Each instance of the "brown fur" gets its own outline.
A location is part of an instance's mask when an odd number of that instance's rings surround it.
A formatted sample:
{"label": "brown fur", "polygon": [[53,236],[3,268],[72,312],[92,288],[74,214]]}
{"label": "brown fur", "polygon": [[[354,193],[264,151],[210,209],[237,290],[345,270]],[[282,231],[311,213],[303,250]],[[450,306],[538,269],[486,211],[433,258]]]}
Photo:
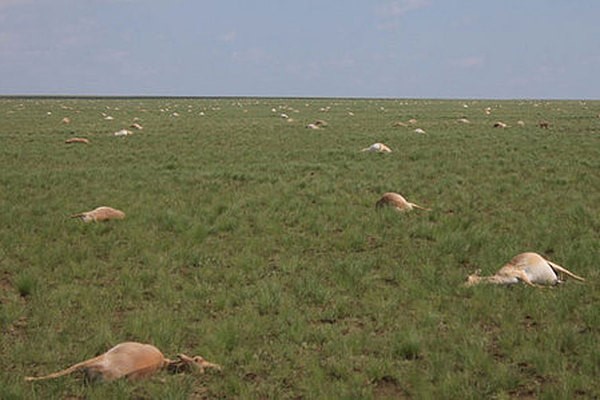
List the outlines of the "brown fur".
{"label": "brown fur", "polygon": [[550,122],[544,121],[540,121],[538,125],[539,125],[540,128],[543,128],[548,129],[550,124],[548,123]]}
{"label": "brown fur", "polygon": [[65,142],[66,144],[79,143],[89,144],[89,140],[85,138],[84,138],[74,137],[76,138],[72,138],[65,140]]}
{"label": "brown fur", "polygon": [[109,207],[103,206],[95,209],[91,211],[71,215],[71,218],[80,218],[84,222],[98,222],[110,220],[115,219],[125,219],[125,212]]}
{"label": "brown fur", "polygon": [[142,379],[150,376],[163,369],[167,369],[172,372],[179,372],[193,368],[203,373],[206,368],[221,370],[221,366],[209,362],[200,356],[190,357],[183,355],[179,355],[179,360],[175,361],[165,358],[161,351],[152,345],[133,342],[125,342],[115,346],[102,355],[93,358],[76,364],[66,369],[40,377],[26,377],[25,381],[33,381],[57,378],[79,371],[84,371],[87,377],[96,380],[111,381],[125,377],[132,380]]}
{"label": "brown fur", "polygon": [[77,371],[84,371],[89,378],[110,381],[124,377],[132,379],[139,379],[150,375],[165,367],[168,362],[157,348],[151,345],[132,342],[126,342],[117,345],[101,355],[96,357],[76,364],[64,370],[40,377],[26,377],[26,381],[31,381],[55,378],[70,374]]}
{"label": "brown fur", "polygon": [[572,273],[565,268],[559,265],[545,259],[537,253],[528,252],[517,255],[508,263],[503,266],[495,275],[483,277],[479,276],[478,272],[467,277],[466,286],[472,286],[481,283],[487,283],[508,285],[523,282],[531,286],[550,285],[561,283],[564,276],[568,276],[581,281],[585,279]]}
{"label": "brown fur", "polygon": [[414,203],[408,202],[404,197],[397,193],[387,192],[378,200],[376,204],[376,208],[380,208],[384,206],[389,206],[393,207],[397,210],[402,212],[411,210],[414,208],[429,211],[431,210],[421,206]]}

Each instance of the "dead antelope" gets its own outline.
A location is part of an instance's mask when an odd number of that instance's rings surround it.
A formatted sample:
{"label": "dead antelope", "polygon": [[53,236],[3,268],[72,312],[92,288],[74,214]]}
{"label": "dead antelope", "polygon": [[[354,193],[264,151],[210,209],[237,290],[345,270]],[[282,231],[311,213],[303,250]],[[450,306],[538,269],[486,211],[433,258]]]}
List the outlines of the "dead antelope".
{"label": "dead antelope", "polygon": [[182,354],[178,355],[178,360],[172,360],[165,358],[161,351],[153,345],[134,342],[124,342],[113,347],[105,353],[98,356],[73,365],[61,371],[38,377],[26,377],[25,381],[33,381],[57,378],[79,371],[83,371],[88,379],[108,382],[125,377],[131,380],[136,380],[148,377],[163,369],[173,372],[179,372],[195,368],[202,374],[206,368],[222,369],[219,365],[211,363],[199,356],[191,357]]}
{"label": "dead antelope", "polygon": [[89,140],[85,138],[84,138],[74,137],[76,138],[72,138],[65,140],[65,142],[66,144],[79,143],[89,144]]}
{"label": "dead antelope", "polygon": [[479,271],[467,277],[466,286],[472,286],[481,283],[487,283],[505,285],[515,284],[521,281],[531,286],[546,285],[555,285],[562,282],[563,275],[569,276],[580,281],[584,281],[585,279],[572,273],[563,267],[550,261],[545,259],[537,253],[528,252],[517,255],[508,263],[503,266],[495,275],[483,277],[479,275]]}
{"label": "dead antelope", "polygon": [[402,212],[411,210],[414,208],[429,211],[431,210],[421,206],[414,203],[408,202],[404,197],[397,193],[388,192],[384,193],[380,200],[377,201],[376,206],[378,209],[384,206],[389,206],[393,207],[397,210]]}
{"label": "dead antelope", "polygon": [[124,219],[126,214],[122,211],[110,207],[102,206],[90,211],[71,215],[71,218],[80,218],[84,222],[98,222],[105,221],[113,219]]}
{"label": "dead antelope", "polygon": [[540,121],[538,124],[540,128],[543,128],[548,129],[550,124],[548,123],[550,122],[544,121]]}
{"label": "dead antelope", "polygon": [[493,127],[496,128],[507,128],[507,124],[503,122],[499,121],[495,123],[494,123]]}
{"label": "dead antelope", "polygon": [[114,136],[126,136],[131,135],[134,133],[131,131],[126,129],[122,129],[118,131],[113,133]]}
{"label": "dead antelope", "polygon": [[382,143],[375,143],[370,146],[371,147],[364,148],[360,151],[365,152],[372,152],[389,153],[393,151],[389,148],[389,147]]}

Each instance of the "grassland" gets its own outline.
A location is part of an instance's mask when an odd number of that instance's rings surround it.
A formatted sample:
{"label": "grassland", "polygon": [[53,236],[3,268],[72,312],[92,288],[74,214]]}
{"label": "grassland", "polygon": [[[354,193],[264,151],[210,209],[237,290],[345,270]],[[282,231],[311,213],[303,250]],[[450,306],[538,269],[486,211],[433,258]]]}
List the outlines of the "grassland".
{"label": "grassland", "polygon": [[[0,399],[179,399],[208,398],[271,399],[535,399],[600,398],[600,275],[597,268],[600,231],[600,102],[305,99],[82,99],[2,98],[0,104]],[[145,381],[86,385],[78,375],[33,384],[22,381],[24,376],[46,374],[91,357],[127,339],[152,343],[172,358],[178,353],[198,354],[225,367],[222,373],[164,375]],[[570,281],[552,290],[527,287],[460,287],[466,276],[478,268],[490,275],[517,253],[535,250],[587,279],[585,284]],[[434,211],[402,214],[390,210],[374,211],[375,200],[385,191],[396,191]],[[86,225],[68,216],[102,205],[123,209],[126,220]],[[358,152],[374,142],[385,142],[394,152],[384,155]],[[126,138],[111,134],[130,125],[137,117],[145,129]],[[90,145],[64,145],[64,140],[75,135],[89,138]],[[318,118],[330,124],[319,131],[304,128]],[[418,120],[410,127],[393,127],[394,121]],[[508,129],[492,129],[495,120],[509,123]],[[542,119],[551,122],[548,130],[535,126]],[[471,124],[456,122],[465,115]],[[428,134],[414,134],[416,126]]]}

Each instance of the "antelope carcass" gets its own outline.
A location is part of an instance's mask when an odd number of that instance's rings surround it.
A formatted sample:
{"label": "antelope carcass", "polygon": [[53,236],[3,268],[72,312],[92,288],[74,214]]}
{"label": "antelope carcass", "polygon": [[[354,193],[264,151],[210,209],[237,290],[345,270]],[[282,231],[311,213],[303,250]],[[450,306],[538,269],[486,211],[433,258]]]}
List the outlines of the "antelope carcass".
{"label": "antelope carcass", "polygon": [[562,282],[565,275],[581,281],[585,279],[572,273],[565,268],[546,259],[536,253],[528,252],[517,255],[508,263],[503,266],[495,275],[482,277],[477,273],[468,276],[466,286],[472,286],[481,283],[486,283],[506,285],[515,284],[521,281],[531,286],[546,285],[555,285]]}
{"label": "antelope carcass", "polygon": [[126,214],[122,211],[110,207],[102,206],[90,211],[71,215],[71,218],[80,218],[84,222],[98,222],[110,220],[115,219],[124,219]]}
{"label": "antelope carcass", "polygon": [[203,373],[206,368],[221,370],[221,366],[209,362],[200,356],[192,357],[180,354],[177,361],[165,358],[161,351],[153,345],[134,342],[125,342],[115,346],[103,354],[91,359],[81,362],[61,371],[38,377],[26,377],[25,381],[33,381],[57,378],[82,370],[90,380],[111,381],[125,377],[134,380],[145,378],[163,369],[173,372],[179,372],[193,368]]}
{"label": "antelope carcass", "polygon": [[73,137],[75,138],[70,138],[66,140],[65,141],[66,144],[80,143],[89,144],[89,140],[87,138]]}
{"label": "antelope carcass", "polygon": [[397,193],[392,192],[388,192],[384,193],[380,200],[378,200],[376,204],[376,208],[380,208],[384,206],[389,206],[393,207],[397,210],[402,212],[411,210],[414,208],[429,211],[431,210],[421,206],[414,203],[409,202],[401,195]]}
{"label": "antelope carcass", "polygon": [[375,143],[370,146],[361,150],[363,152],[370,152],[389,153],[393,151],[389,148],[389,147],[382,143]]}

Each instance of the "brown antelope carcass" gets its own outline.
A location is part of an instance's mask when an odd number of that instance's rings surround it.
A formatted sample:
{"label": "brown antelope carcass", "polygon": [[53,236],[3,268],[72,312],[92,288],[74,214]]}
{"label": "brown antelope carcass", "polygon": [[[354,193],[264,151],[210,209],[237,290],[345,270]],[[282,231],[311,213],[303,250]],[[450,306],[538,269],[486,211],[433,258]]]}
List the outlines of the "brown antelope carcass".
{"label": "brown antelope carcass", "polygon": [[219,365],[211,363],[199,356],[191,357],[182,354],[178,355],[178,360],[172,360],[165,358],[161,351],[153,345],[134,342],[124,342],[113,347],[105,353],[98,356],[73,365],[61,371],[38,377],[26,377],[25,381],[33,381],[57,378],[79,371],[83,371],[89,380],[111,381],[125,377],[132,380],[136,380],[148,377],[164,369],[174,372],[178,372],[195,368],[202,374],[206,368],[222,369]]}
{"label": "brown antelope carcass", "polygon": [[363,152],[370,152],[389,153],[393,151],[389,148],[389,147],[382,143],[375,143],[370,146],[361,150]]}
{"label": "brown antelope carcass", "polygon": [[73,137],[75,138],[70,138],[66,140],[65,141],[66,144],[80,143],[89,144],[89,140],[85,138]]}
{"label": "brown antelope carcass", "polygon": [[550,285],[555,285],[562,282],[565,275],[581,281],[585,279],[572,273],[565,268],[546,259],[536,253],[530,252],[526,252],[516,256],[509,262],[502,267],[495,275],[483,277],[479,275],[479,271],[467,277],[466,286],[471,286],[482,283],[487,283],[505,285],[515,284],[519,282],[523,282],[531,286]]}
{"label": "brown antelope carcass", "polygon": [[376,208],[380,208],[384,206],[389,206],[393,207],[397,210],[402,212],[411,210],[414,208],[423,210],[430,211],[430,210],[414,203],[409,202],[401,195],[397,193],[392,192],[388,192],[384,193],[380,200],[378,200],[376,204]]}
{"label": "brown antelope carcass", "polygon": [[122,211],[110,207],[102,206],[90,211],[71,215],[71,218],[80,218],[84,222],[98,222],[110,220],[115,219],[124,219],[126,214]]}

